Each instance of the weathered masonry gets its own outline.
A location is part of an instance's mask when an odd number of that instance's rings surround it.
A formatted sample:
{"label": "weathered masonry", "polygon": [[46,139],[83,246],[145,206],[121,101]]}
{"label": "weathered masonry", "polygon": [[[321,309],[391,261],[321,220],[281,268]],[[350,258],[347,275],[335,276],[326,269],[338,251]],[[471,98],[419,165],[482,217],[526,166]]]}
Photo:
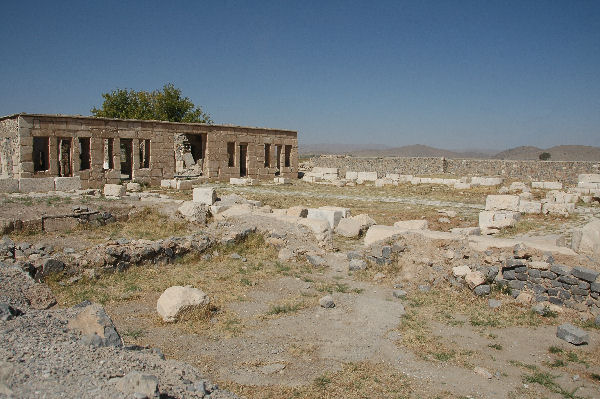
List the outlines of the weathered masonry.
{"label": "weathered masonry", "polygon": [[0,178],[17,180],[39,178],[80,177],[82,188],[98,188],[107,183],[117,183],[124,179],[158,185],[162,179],[169,179],[179,176],[202,176],[212,180],[228,181],[232,177],[248,177],[258,179],[271,179],[276,176],[297,178],[298,158],[297,131],[207,124],[135,120],[125,120],[79,116],[32,114],[16,114],[0,118]]}

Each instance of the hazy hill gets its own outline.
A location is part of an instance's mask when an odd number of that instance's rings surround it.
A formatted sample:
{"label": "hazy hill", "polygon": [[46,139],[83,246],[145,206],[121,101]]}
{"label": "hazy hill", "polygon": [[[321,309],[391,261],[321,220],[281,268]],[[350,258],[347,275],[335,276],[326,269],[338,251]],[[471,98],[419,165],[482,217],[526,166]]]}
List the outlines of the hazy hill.
{"label": "hazy hill", "polygon": [[301,155],[336,154],[344,154],[363,157],[431,157],[462,158],[524,160],[538,160],[541,153],[546,152],[551,154],[550,160],[561,161],[600,161],[600,147],[576,145],[562,145],[544,149],[532,146],[525,146],[517,147],[500,152],[495,155],[493,151],[485,150],[477,150],[455,151],[441,149],[424,145],[411,145],[391,148],[380,145],[327,144],[320,144],[304,145],[300,144],[299,151]]}
{"label": "hazy hill", "polygon": [[600,161],[600,147],[585,146],[577,145],[563,145],[559,146],[556,146],[546,149],[528,146],[518,147],[506,150],[497,154],[492,158],[499,159],[532,160],[537,160],[542,152],[547,152],[551,154],[550,160],[559,161]]}

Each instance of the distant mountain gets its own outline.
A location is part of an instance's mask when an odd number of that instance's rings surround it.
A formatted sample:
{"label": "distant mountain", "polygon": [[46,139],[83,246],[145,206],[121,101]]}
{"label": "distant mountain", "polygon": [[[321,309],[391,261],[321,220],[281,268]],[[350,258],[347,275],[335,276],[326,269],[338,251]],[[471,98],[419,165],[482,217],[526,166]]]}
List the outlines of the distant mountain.
{"label": "distant mountain", "polygon": [[440,149],[424,145],[418,144],[380,150],[360,150],[351,152],[351,155],[365,157],[377,156],[382,157],[386,156],[407,157],[434,157],[457,158],[489,158],[491,154],[487,153],[473,152],[472,151],[462,152]]}
{"label": "distant mountain", "polygon": [[550,161],[600,161],[600,147],[573,145],[562,145],[560,146],[555,146],[547,149],[543,149],[536,147],[526,146],[509,149],[496,154],[493,158],[497,159],[518,160],[538,160],[541,153],[546,152],[550,153]]}
{"label": "distant mountain", "polygon": [[473,150],[455,151],[441,149],[424,145],[411,145],[393,148],[379,145],[329,144],[320,144],[304,145],[300,144],[299,151],[301,155],[340,154],[362,157],[441,157],[457,159],[495,159],[518,160],[538,160],[541,153],[546,152],[551,154],[550,160],[561,161],[600,161],[600,147],[573,145],[562,145],[544,149],[532,146],[524,146],[512,148],[495,154],[492,150]]}
{"label": "distant mountain", "polygon": [[458,158],[489,158],[495,153],[492,151],[456,151],[440,149],[420,144],[397,147],[388,147],[381,145],[371,145],[333,144],[317,144],[305,145],[299,144],[299,151],[301,155],[340,154],[362,157],[435,157]]}

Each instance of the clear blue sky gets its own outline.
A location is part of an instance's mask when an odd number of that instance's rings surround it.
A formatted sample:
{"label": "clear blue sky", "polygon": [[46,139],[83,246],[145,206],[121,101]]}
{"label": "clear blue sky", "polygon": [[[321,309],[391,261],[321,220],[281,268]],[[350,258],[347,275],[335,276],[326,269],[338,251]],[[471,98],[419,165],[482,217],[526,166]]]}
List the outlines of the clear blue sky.
{"label": "clear blue sky", "polygon": [[364,1],[136,1],[56,1],[3,1],[0,28],[3,49],[0,61],[0,115],[22,112],[75,114],[89,115],[91,107],[101,105],[101,93],[116,88],[155,89],[170,81],[212,116],[215,122],[299,130],[300,143],[366,143],[395,145],[424,144],[448,148],[506,148],[519,145],[550,146],[560,144],[600,145],[600,1]]}

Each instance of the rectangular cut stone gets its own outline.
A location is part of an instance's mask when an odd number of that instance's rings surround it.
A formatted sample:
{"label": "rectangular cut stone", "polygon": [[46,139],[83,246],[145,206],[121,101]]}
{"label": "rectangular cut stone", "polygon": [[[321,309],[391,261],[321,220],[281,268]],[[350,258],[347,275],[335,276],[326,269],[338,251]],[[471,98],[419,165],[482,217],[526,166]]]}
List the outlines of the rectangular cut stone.
{"label": "rectangular cut stone", "polygon": [[366,181],[371,181],[373,182],[377,180],[378,176],[377,177],[377,172],[358,172],[357,176],[357,180]]}
{"label": "rectangular cut stone", "polygon": [[469,189],[471,188],[471,184],[470,183],[466,183],[458,182],[453,185],[454,189]]}
{"label": "rectangular cut stone", "polygon": [[0,193],[11,193],[18,192],[19,190],[19,182],[17,179],[9,178],[0,178]]}
{"label": "rectangular cut stone", "polygon": [[72,177],[54,177],[55,191],[72,191],[81,189],[81,180],[79,176]]}
{"label": "rectangular cut stone", "polygon": [[403,221],[399,221],[394,223],[394,227],[401,230],[423,230],[428,228],[428,224],[427,220],[405,220]]}
{"label": "rectangular cut stone", "polygon": [[486,204],[485,211],[506,211],[519,212],[519,207],[520,197],[516,195],[488,195],[486,199]]}
{"label": "rectangular cut stone", "polygon": [[578,182],[587,183],[600,183],[600,174],[579,174],[578,177]]}
{"label": "rectangular cut stone", "polygon": [[575,208],[575,203],[544,203],[542,206],[542,214],[552,214],[557,215],[568,216],[569,214],[574,212]]}
{"label": "rectangular cut stone", "polygon": [[472,185],[491,186],[495,186],[499,185],[503,183],[503,178],[499,177],[472,177],[470,182]]}
{"label": "rectangular cut stone", "polygon": [[176,180],[175,183],[175,188],[178,190],[191,190],[194,182],[191,180]]}
{"label": "rectangular cut stone", "polygon": [[54,191],[54,177],[46,177],[44,178],[23,178],[19,179],[19,191],[23,193],[36,192],[49,192]]}
{"label": "rectangular cut stone", "polygon": [[335,228],[343,216],[343,211],[336,209],[309,208],[308,211],[307,218],[312,219],[318,219],[327,221],[331,229]]}
{"label": "rectangular cut stone", "polygon": [[172,188],[176,188],[176,184],[174,179],[162,179],[160,184],[162,188],[167,188],[171,189]]}
{"label": "rectangular cut stone", "polygon": [[126,187],[122,185],[118,184],[105,184],[104,187],[103,192],[105,197],[121,197],[125,195],[126,191]]}
{"label": "rectangular cut stone", "polygon": [[542,206],[541,202],[537,201],[534,201],[520,200],[519,205],[519,212],[523,213],[532,214],[540,214],[542,210]]}
{"label": "rectangular cut stone", "polygon": [[193,202],[202,204],[209,205],[209,206],[214,204],[216,200],[216,193],[214,188],[210,187],[198,187],[193,189]]}
{"label": "rectangular cut stone", "polygon": [[281,177],[275,177],[274,179],[274,183],[277,184],[291,184],[291,182],[289,178]]}
{"label": "rectangular cut stone", "polygon": [[253,185],[255,184],[255,180],[250,178],[230,178],[229,183],[233,185]]}
{"label": "rectangular cut stone", "polygon": [[516,212],[511,212],[507,211],[503,212],[489,211],[482,211],[479,215],[479,227],[482,229],[498,229],[507,227],[514,226],[520,218],[520,213]]}
{"label": "rectangular cut stone", "polygon": [[348,180],[354,181],[358,179],[358,172],[351,171],[347,171],[345,175],[345,179]]}

